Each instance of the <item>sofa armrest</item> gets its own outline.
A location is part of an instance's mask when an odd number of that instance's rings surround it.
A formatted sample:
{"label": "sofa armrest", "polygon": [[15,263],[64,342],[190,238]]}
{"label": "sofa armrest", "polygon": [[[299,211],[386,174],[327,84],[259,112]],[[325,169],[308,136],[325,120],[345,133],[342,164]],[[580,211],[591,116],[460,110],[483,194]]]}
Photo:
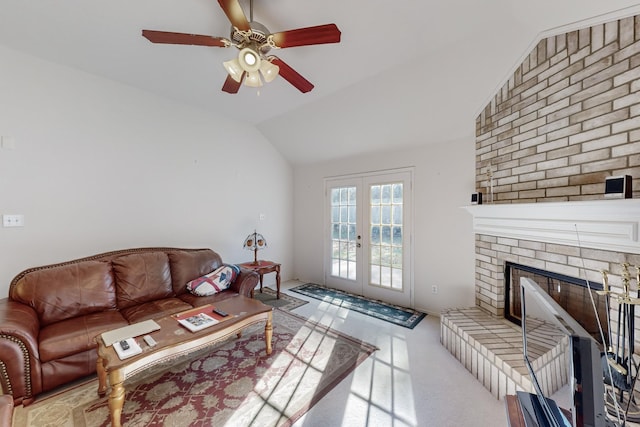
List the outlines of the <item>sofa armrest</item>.
{"label": "sofa armrest", "polygon": [[12,394],[15,401],[19,403],[25,400],[29,403],[35,394],[39,393],[41,389],[40,367],[38,347],[38,338],[40,326],[37,314],[30,306],[4,298],[0,300],[0,384],[4,394]]}
{"label": "sofa armrest", "polygon": [[5,426],[12,426],[13,411],[14,405],[13,399],[11,395],[0,395],[0,425]]}
{"label": "sofa armrest", "polygon": [[230,289],[234,290],[239,294],[248,297],[251,295],[251,291],[255,288],[259,281],[259,275],[254,271],[240,267],[240,272],[233,283],[231,284]]}

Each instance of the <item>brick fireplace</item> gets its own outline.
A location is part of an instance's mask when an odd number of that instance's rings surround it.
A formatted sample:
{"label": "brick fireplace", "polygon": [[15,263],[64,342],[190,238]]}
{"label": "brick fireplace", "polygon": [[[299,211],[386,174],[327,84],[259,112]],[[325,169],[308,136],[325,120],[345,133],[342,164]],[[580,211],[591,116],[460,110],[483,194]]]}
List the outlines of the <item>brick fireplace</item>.
{"label": "brick fireplace", "polygon": [[[505,304],[505,267],[507,263],[524,265],[547,271],[589,280],[599,284],[602,280],[601,270],[609,271],[609,283],[616,292],[622,292],[621,263],[626,262],[633,266],[640,265],[640,199],[521,204],[499,204],[470,206],[466,208],[472,216],[476,241],[476,307],[445,310],[441,315],[441,340],[444,346],[499,399],[518,390],[532,391],[522,359],[521,331],[518,326],[504,318]],[[560,371],[559,361],[555,364],[548,362],[549,371]],[[618,308],[614,302],[611,308],[611,316],[615,319]],[[640,321],[636,321],[636,337],[640,337]],[[553,349],[549,348],[548,360],[554,361]],[[614,325],[610,325],[613,335],[617,332]],[[632,290],[638,287],[633,279]]]}
{"label": "brick fireplace", "polygon": [[610,345],[608,331],[608,322],[600,322],[600,319],[607,319],[608,313],[607,297],[598,291],[604,290],[602,284],[556,273],[510,262],[506,262],[505,271],[505,318],[519,325],[522,321],[522,305],[520,284],[522,278],[529,278],[536,283],[549,295],[570,315],[597,341],[606,345]]}
{"label": "brick fireplace", "polygon": [[[510,262],[601,283],[601,270],[608,270],[610,284],[621,292],[621,263],[629,263],[635,280],[635,266],[640,265],[640,118],[640,16],[632,16],[544,38],[538,42],[479,115],[476,121],[476,188],[492,203],[465,207],[472,216],[476,240],[475,307],[446,310],[441,315],[442,342],[497,398],[531,386],[522,367],[519,328],[504,319],[505,303],[505,263]],[[632,175],[635,200],[604,200],[604,178],[619,175]],[[611,311],[614,318],[617,308],[614,304]]]}
{"label": "brick fireplace", "polygon": [[633,266],[640,265],[640,199],[630,199],[526,204],[502,204],[471,206],[466,209],[473,215],[474,231],[476,235],[476,306],[495,316],[504,316],[505,298],[505,263],[510,262],[588,280],[598,284],[602,282],[602,270],[609,271],[610,285],[621,287],[622,262],[626,262]]}

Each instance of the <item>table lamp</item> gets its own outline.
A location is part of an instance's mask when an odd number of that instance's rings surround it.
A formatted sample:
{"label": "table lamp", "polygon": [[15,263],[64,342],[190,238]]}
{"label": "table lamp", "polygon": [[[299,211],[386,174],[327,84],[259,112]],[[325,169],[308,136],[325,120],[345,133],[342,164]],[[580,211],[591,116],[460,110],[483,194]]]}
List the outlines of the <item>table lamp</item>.
{"label": "table lamp", "polygon": [[267,243],[263,236],[255,231],[253,233],[249,234],[246,238],[244,242],[243,248],[249,250],[254,250],[254,260],[253,265],[259,265],[257,258],[257,254],[259,249],[267,248]]}

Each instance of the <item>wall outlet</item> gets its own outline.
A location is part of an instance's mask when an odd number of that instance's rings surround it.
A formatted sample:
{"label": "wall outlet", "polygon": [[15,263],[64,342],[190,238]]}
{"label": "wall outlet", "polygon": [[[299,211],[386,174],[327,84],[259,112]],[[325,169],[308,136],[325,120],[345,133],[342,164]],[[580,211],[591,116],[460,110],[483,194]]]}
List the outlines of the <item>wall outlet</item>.
{"label": "wall outlet", "polygon": [[432,292],[433,294],[437,294],[438,292],[438,287],[435,285],[433,285],[432,288]]}
{"label": "wall outlet", "polygon": [[3,223],[3,227],[23,227],[24,225],[24,215],[14,215],[4,214],[2,217]]}

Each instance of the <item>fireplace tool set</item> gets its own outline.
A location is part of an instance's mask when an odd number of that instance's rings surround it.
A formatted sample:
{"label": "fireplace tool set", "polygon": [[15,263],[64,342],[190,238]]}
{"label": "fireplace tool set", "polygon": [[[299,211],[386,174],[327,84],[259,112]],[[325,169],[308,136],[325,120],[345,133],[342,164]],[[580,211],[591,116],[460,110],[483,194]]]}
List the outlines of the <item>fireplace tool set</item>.
{"label": "fireplace tool set", "polygon": [[[605,383],[613,387],[619,391],[619,403],[624,406],[626,401],[625,415],[628,421],[640,422],[640,409],[636,402],[634,391],[640,366],[634,359],[635,345],[635,306],[640,304],[640,266],[636,266],[636,281],[637,293],[635,297],[631,295],[630,286],[631,280],[628,263],[622,263],[622,294],[612,291],[608,283],[608,273],[605,269],[601,271],[603,279],[603,290],[595,293],[605,296],[608,328],[608,347],[602,357],[602,364]],[[618,303],[617,322],[615,341],[615,349],[612,335],[610,318],[611,298]],[[615,402],[608,401],[607,404],[612,411],[611,406],[616,406]],[[625,392],[628,394],[625,400]]]}

